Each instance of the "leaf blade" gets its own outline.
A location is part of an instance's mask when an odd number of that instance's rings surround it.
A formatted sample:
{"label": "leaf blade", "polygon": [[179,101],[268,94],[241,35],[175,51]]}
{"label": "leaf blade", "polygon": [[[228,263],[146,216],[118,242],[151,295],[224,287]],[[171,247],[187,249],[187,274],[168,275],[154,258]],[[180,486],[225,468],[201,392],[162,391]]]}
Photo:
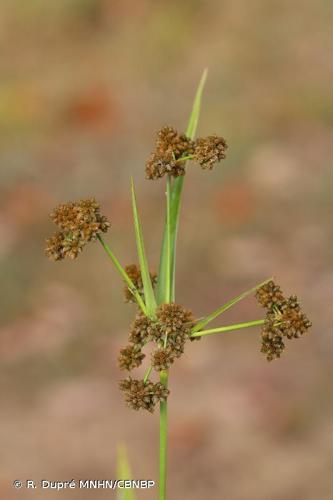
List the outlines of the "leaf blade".
{"label": "leaf blade", "polygon": [[131,188],[132,204],[134,223],[136,239],[137,249],[143,285],[147,315],[154,318],[156,307],[156,302],[153,288],[149,271],[148,263],[145,250],[144,243],[142,228],[138,212],[134,184],[133,179],[131,179]]}
{"label": "leaf blade", "polygon": [[[132,478],[131,470],[125,446],[123,444],[119,444],[117,450],[117,479],[122,480],[128,480]],[[121,489],[117,488],[117,500],[135,500],[135,495],[133,489]]]}
{"label": "leaf blade", "polygon": [[[170,280],[171,296],[171,301],[175,301],[175,281],[176,259],[176,242],[178,230],[180,205],[184,180],[184,176],[180,176],[174,180],[173,184],[170,191],[169,202],[170,202],[169,213],[170,214],[169,223],[170,253],[170,277],[167,279],[168,267],[167,247],[168,229],[168,222],[166,219],[164,230],[159,269],[157,287],[157,302],[160,304],[168,300],[166,293],[168,279]],[[199,119],[203,92],[209,70],[205,69],[200,79],[194,99],[186,133],[189,138],[194,139]]]}
{"label": "leaf blade", "polygon": [[200,115],[201,108],[202,96],[208,74],[208,70],[206,67],[201,77],[196,93],[193,103],[192,109],[187,129],[186,134],[189,138],[193,140],[195,136],[197,128]]}

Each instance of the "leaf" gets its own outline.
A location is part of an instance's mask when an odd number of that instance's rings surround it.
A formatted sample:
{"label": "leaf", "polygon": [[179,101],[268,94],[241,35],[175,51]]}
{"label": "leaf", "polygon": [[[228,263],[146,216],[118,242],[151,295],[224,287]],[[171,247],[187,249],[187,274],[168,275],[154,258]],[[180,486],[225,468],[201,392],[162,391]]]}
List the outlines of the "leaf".
{"label": "leaf", "polygon": [[167,189],[166,193],[167,203],[166,226],[166,239],[167,243],[166,248],[166,272],[165,295],[165,302],[170,303],[171,301],[172,286],[171,281],[171,263],[172,265],[171,258],[171,215],[170,204],[171,184],[170,175],[167,178]]}
{"label": "leaf", "polygon": [[[119,443],[117,451],[117,479],[122,480],[128,480],[132,478],[131,471],[129,463],[125,446]],[[117,500],[135,500],[135,495],[133,489],[121,489],[117,488]]]}
{"label": "leaf", "polygon": [[[170,285],[171,291],[170,298],[171,302],[175,300],[175,276],[176,254],[176,245],[181,197],[184,180],[184,176],[176,178],[172,185],[169,198],[170,207],[169,208],[169,222],[167,219],[165,224],[159,268],[157,288],[157,300],[158,304],[168,301],[168,296],[166,292],[168,288],[167,280],[170,280]],[[207,77],[208,70],[206,68],[202,75],[196,92],[186,133],[187,136],[193,139],[195,135],[199,119],[203,91]],[[169,255],[170,261],[168,265],[168,226],[169,228],[169,241],[170,253]],[[167,276],[170,272],[170,277]]]}
{"label": "leaf", "polygon": [[97,237],[105,251],[112,261],[120,275],[127,284],[129,289],[134,296],[139,306],[145,315],[147,315],[146,307],[141,297],[139,292],[130,278],[108,245],[103,239],[99,233]]}
{"label": "leaf", "polygon": [[201,108],[202,95],[206,81],[208,73],[207,67],[203,72],[197,90],[194,101],[187,129],[186,134],[189,138],[193,140],[195,136],[199,119]]}
{"label": "leaf", "polygon": [[156,308],[156,302],[152,284],[147,260],[144,246],[144,242],[141,225],[138,213],[137,206],[135,191],[134,186],[133,179],[131,179],[131,185],[132,203],[134,222],[138,256],[139,260],[142,279],[145,299],[146,310],[149,317],[154,317]]}
{"label": "leaf", "polygon": [[192,330],[192,334],[201,330],[209,323],[215,319],[224,312],[249,295],[273,279],[271,277],[263,282],[237,296],[229,301],[197,323]]}

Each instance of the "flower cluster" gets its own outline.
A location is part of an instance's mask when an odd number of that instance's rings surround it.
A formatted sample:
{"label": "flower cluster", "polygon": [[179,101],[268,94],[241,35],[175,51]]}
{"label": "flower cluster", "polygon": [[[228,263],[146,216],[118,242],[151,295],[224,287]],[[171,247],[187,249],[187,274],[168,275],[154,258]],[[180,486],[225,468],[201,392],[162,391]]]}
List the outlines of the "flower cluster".
{"label": "flower cluster", "polygon": [[227,144],[223,137],[218,137],[217,135],[213,135],[206,138],[198,138],[195,142],[194,160],[198,162],[203,169],[212,169],[214,165],[224,159],[226,155]]}
{"label": "flower cluster", "polygon": [[142,352],[140,345],[128,345],[120,350],[120,354],[118,359],[120,368],[122,369],[131,370],[136,367],[140,366],[145,356]]}
{"label": "flower cluster", "polygon": [[302,335],[310,328],[312,324],[303,312],[296,296],[293,295],[288,298],[284,297],[280,287],[272,281],[270,281],[256,291],[256,297],[258,301],[266,310],[266,318],[261,332],[262,342],[261,350],[266,356],[268,361],[279,358],[285,347],[285,339],[299,338]]}
{"label": "flower cluster", "polygon": [[[144,296],[143,287],[143,283],[140,268],[136,264],[126,265],[125,269],[126,273],[133,283],[134,286],[138,291],[143,299]],[[131,302],[135,303],[136,301],[130,289],[126,285],[124,288],[124,294],[126,302]],[[157,274],[154,272],[150,272],[150,276],[153,287],[157,284]]]}
{"label": "flower cluster", "polygon": [[154,384],[151,380],[146,381],[133,379],[130,377],[119,382],[120,389],[125,395],[125,402],[134,410],[144,409],[152,413],[154,410],[157,403],[166,400],[169,394],[169,390],[160,382]]}
{"label": "flower cluster", "polygon": [[194,318],[192,312],[175,303],[161,305],[157,310],[157,317],[160,327],[157,331],[155,341],[160,344],[169,349],[170,353],[169,357],[173,358],[179,358],[183,353],[186,340],[190,338],[191,330],[194,324]]}
{"label": "flower cluster", "polygon": [[211,169],[214,164],[225,158],[225,152],[227,148],[226,141],[221,137],[215,135],[193,141],[184,134],[180,134],[172,127],[166,126],[157,133],[156,147],[146,163],[146,178],[155,180],[160,178],[167,174],[176,177],[185,175],[185,163],[187,159],[192,159],[198,163],[204,169]]}
{"label": "flower cluster", "polygon": [[98,234],[107,231],[110,225],[106,217],[100,214],[100,206],[94,198],[61,204],[50,213],[51,220],[61,229],[46,240],[45,254],[52,260],[61,260],[67,257],[74,260],[82,251],[84,247],[88,242],[96,240]]}
{"label": "flower cluster", "polygon": [[[174,361],[182,355],[186,341],[190,338],[192,326],[194,325],[194,319],[192,313],[178,304],[172,303],[159,306],[156,311],[156,318],[150,319],[141,312],[138,313],[131,327],[129,335],[129,345],[121,349],[118,361],[121,369],[130,371],[141,364],[145,356],[142,352],[143,347],[149,342],[153,343],[156,347],[151,355],[151,366],[158,372],[168,369]],[[133,380],[132,378],[121,381],[120,388],[125,394],[127,404],[135,409],[144,408],[152,412],[154,406],[161,398],[157,397],[160,393],[160,385],[154,384],[149,380]],[[149,399],[146,391],[155,396]],[[163,392],[163,398],[167,398],[167,393]],[[147,406],[141,403],[147,399]],[[148,389],[144,389],[147,385]]]}

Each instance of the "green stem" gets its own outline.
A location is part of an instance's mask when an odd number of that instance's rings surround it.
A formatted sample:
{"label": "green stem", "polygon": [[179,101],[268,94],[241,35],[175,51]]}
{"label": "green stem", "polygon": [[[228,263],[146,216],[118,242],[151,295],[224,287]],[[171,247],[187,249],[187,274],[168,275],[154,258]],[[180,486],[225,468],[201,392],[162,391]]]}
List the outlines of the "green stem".
{"label": "green stem", "polygon": [[113,253],[109,246],[105,242],[98,233],[97,237],[107,254],[111,259],[117,270],[121,276],[123,280],[128,284],[129,289],[135,298],[138,304],[142,310],[145,315],[147,315],[146,307],[141,297],[139,292],[136,288],[134,284],[125,271],[118,260]]}
{"label": "green stem", "polygon": [[188,160],[192,160],[194,157],[194,155],[187,155],[189,156],[185,156],[178,159],[177,162],[187,161]]}
{"label": "green stem", "polygon": [[192,337],[202,337],[202,336],[231,331],[236,330],[253,327],[255,326],[262,325],[266,322],[263,318],[262,320],[255,320],[253,321],[236,324],[225,326],[212,329],[202,330],[204,331],[195,332],[190,336]]}
{"label": "green stem", "polygon": [[153,369],[152,365],[150,365],[147,370],[143,380],[145,384],[149,378],[150,375],[152,371],[152,367]]}
{"label": "green stem", "polygon": [[[171,262],[171,290],[173,297],[173,302],[175,299],[175,278],[176,256],[176,244],[178,228],[181,197],[184,181],[184,176],[181,176],[174,179],[171,190],[170,197],[170,240]],[[207,69],[205,69],[200,80],[195,97],[186,133],[187,137],[193,140],[195,136],[197,128],[200,112],[202,96],[203,91],[207,77]],[[157,290],[157,300],[158,304],[162,304],[165,300],[166,280],[166,263],[165,261],[167,257],[167,224],[165,224],[158,277]]]}
{"label": "green stem", "polygon": [[200,331],[209,323],[215,319],[224,312],[229,309],[248,296],[253,293],[271,280],[273,278],[270,278],[260,283],[254,287],[244,292],[238,296],[232,299],[214,311],[209,315],[197,323],[192,330],[193,333]]}
{"label": "green stem", "polygon": [[[175,280],[176,258],[176,245],[179,217],[181,197],[184,180],[184,176],[176,177],[171,187],[170,177],[167,182],[167,215],[163,238],[157,288],[157,301],[158,305],[166,302],[171,302],[175,300]],[[166,500],[167,457],[167,401],[160,402],[160,471],[159,494],[159,500]],[[201,78],[194,101],[190,118],[186,134],[190,139],[194,138],[196,132],[200,111],[202,94],[207,76],[207,70],[205,70]],[[168,370],[160,372],[160,382],[166,387],[168,387]]]}
{"label": "green stem", "polygon": [[[166,498],[167,460],[167,412],[168,408],[167,405],[167,401],[162,401],[160,404],[160,468],[159,491],[159,500],[165,500]],[[160,375],[160,381],[166,388],[168,385],[168,371],[162,371]]]}
{"label": "green stem", "polygon": [[166,272],[165,293],[165,299],[168,304],[171,300],[171,293],[172,289],[171,287],[172,283],[171,264],[171,221],[170,204],[171,182],[170,175],[168,175],[167,180],[167,187],[166,196],[167,200],[166,221],[166,238],[167,242],[166,249],[167,254],[166,257]]}

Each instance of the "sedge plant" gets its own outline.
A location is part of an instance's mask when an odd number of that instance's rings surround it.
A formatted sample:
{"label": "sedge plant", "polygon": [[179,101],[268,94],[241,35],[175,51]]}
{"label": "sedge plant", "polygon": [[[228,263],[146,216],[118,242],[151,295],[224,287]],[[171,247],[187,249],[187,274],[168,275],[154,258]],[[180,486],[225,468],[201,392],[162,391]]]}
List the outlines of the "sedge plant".
{"label": "sedge plant", "polygon": [[[187,342],[198,340],[210,335],[257,327],[261,327],[261,350],[269,361],[279,358],[284,350],[286,341],[297,338],[307,331],[311,324],[303,312],[296,296],[286,297],[272,278],[268,278],[232,299],[206,316],[196,319],[192,312],[176,302],[175,290],[176,276],[176,246],[181,199],[189,162],[198,164],[203,170],[208,171],[225,159],[227,144],[224,138],[216,135],[196,139],[203,91],[208,74],[204,71],[196,93],[186,132],[180,133],[170,126],[164,127],[157,133],[156,146],[146,162],[146,177],[149,181],[164,179],[166,195],[166,213],[158,273],[154,273],[149,269],[134,183],[131,179],[131,198],[137,250],[138,264],[123,266],[115,255],[103,235],[111,228],[108,219],[100,213],[100,206],[94,198],[61,204],[51,212],[50,217],[60,230],[46,241],[46,254],[51,260],[60,261],[65,258],[76,259],[88,242],[95,241],[99,242],[125,284],[125,300],[136,305],[137,311],[129,333],[128,344],[121,349],[118,360],[120,369],[131,372],[141,365],[146,357],[144,350],[147,344],[153,344],[153,350],[143,378],[139,379],[129,376],[122,379],[119,385],[128,406],[133,409],[152,413],[159,406],[160,432],[159,461],[160,465],[159,488],[159,500],[166,500],[167,474],[167,443],[169,383],[169,373],[172,366],[182,355]],[[210,323],[252,293],[266,312],[257,320],[210,328]],[[125,463],[124,453],[120,451],[121,463]],[[128,500],[134,498],[129,492]]]}

